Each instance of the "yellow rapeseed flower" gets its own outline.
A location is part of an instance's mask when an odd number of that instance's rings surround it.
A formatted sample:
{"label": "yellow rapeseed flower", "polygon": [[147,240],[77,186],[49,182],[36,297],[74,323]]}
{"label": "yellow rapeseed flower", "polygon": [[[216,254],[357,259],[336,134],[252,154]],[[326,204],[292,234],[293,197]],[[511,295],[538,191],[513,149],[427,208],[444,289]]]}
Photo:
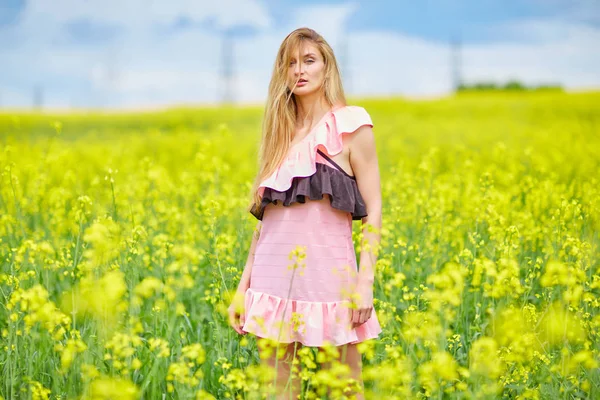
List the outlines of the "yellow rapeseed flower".
{"label": "yellow rapeseed flower", "polygon": [[30,380],[29,383],[29,389],[31,393],[31,399],[34,400],[48,400],[51,393],[50,389],[44,387],[41,383],[36,381]]}
{"label": "yellow rapeseed flower", "polygon": [[579,343],[584,341],[587,335],[585,329],[581,320],[577,318],[573,313],[568,310],[568,307],[561,302],[554,302],[549,306],[541,320],[539,325],[540,337],[541,341],[553,345],[562,345],[568,343]]}
{"label": "yellow rapeseed flower", "polygon": [[477,375],[493,379],[497,379],[503,370],[503,364],[498,356],[498,346],[495,340],[490,337],[480,337],[471,344],[471,348],[469,352],[470,370],[473,375]]}
{"label": "yellow rapeseed flower", "polygon": [[82,398],[86,400],[112,400],[116,399],[123,400],[138,400],[140,392],[136,385],[134,383],[127,379],[119,377],[107,377],[103,376],[93,380],[90,385],[88,394]]}

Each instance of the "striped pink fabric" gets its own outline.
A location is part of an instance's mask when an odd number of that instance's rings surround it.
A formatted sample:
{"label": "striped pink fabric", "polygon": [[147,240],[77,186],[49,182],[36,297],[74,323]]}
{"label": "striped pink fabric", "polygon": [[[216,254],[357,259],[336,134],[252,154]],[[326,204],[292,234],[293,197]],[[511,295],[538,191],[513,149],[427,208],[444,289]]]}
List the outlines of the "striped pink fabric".
{"label": "striped pink fabric", "polygon": [[[338,345],[358,342],[377,337],[381,330],[375,311],[368,321],[351,330],[349,304],[347,300],[356,281],[357,265],[352,238],[352,221],[350,213],[332,209],[329,198],[295,204],[286,207],[280,204],[267,206],[259,239],[257,243],[250,287],[246,292],[245,303],[246,321],[242,329],[261,337],[267,337],[284,343],[299,342],[308,346],[321,346],[327,343]],[[299,245],[306,257],[302,260],[289,256]]]}

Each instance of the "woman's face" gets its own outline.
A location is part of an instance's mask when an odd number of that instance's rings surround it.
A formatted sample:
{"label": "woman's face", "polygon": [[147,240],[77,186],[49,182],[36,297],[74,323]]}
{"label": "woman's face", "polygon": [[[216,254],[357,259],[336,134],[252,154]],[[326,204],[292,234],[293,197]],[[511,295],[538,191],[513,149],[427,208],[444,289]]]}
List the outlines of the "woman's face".
{"label": "woman's face", "polygon": [[303,96],[314,92],[320,89],[324,79],[325,71],[325,66],[323,58],[317,47],[313,44],[309,42],[300,48],[300,58],[298,61],[298,53],[293,55],[288,66],[288,88],[297,96]]}

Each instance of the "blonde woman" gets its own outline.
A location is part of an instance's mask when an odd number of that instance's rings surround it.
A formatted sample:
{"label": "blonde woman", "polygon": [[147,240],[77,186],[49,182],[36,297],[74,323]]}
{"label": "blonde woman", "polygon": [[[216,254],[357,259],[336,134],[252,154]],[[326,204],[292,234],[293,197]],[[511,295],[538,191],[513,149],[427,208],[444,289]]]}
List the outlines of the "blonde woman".
{"label": "blonde woman", "polygon": [[[362,386],[362,362],[356,344],[365,340],[377,338],[381,330],[373,305],[374,271],[381,224],[381,196],[379,171],[371,117],[363,107],[346,105],[339,69],[332,48],[317,32],[307,27],[292,31],[284,40],[278,51],[270,84],[263,124],[262,140],[259,153],[259,170],[252,192],[253,200],[248,210],[259,220],[236,296],[229,309],[230,324],[240,334],[251,333],[259,337],[271,339],[286,346],[287,356],[275,361],[275,355],[268,357],[269,366],[279,364],[277,386],[282,391],[289,378],[291,361],[301,346],[321,347],[327,344],[339,345],[340,361],[348,364],[356,381]],[[363,244],[368,243],[370,247],[362,246],[358,266],[352,239],[352,220],[362,220]],[[297,399],[300,383],[293,382],[290,392]],[[280,392],[279,398],[288,398]],[[360,392],[356,398],[363,398]]]}

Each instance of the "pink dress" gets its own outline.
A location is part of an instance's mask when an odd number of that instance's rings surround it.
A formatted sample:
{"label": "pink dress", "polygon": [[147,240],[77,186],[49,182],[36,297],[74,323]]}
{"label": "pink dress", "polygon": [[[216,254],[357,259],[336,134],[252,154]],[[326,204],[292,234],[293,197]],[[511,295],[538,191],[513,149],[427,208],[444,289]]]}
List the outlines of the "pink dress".
{"label": "pink dress", "polygon": [[357,278],[357,262],[352,236],[352,221],[367,216],[366,207],[354,178],[328,157],[342,152],[342,134],[353,132],[362,125],[373,126],[370,116],[363,107],[345,106],[328,112],[302,141],[293,146],[279,169],[261,183],[259,191],[262,196],[261,207],[252,209],[251,213],[262,222],[261,232],[256,247],[249,288],[245,295],[245,321],[242,330],[283,343],[299,342],[307,346],[340,345],[359,342],[378,337],[381,329],[374,309],[369,320],[355,328],[351,329],[349,297]]}

